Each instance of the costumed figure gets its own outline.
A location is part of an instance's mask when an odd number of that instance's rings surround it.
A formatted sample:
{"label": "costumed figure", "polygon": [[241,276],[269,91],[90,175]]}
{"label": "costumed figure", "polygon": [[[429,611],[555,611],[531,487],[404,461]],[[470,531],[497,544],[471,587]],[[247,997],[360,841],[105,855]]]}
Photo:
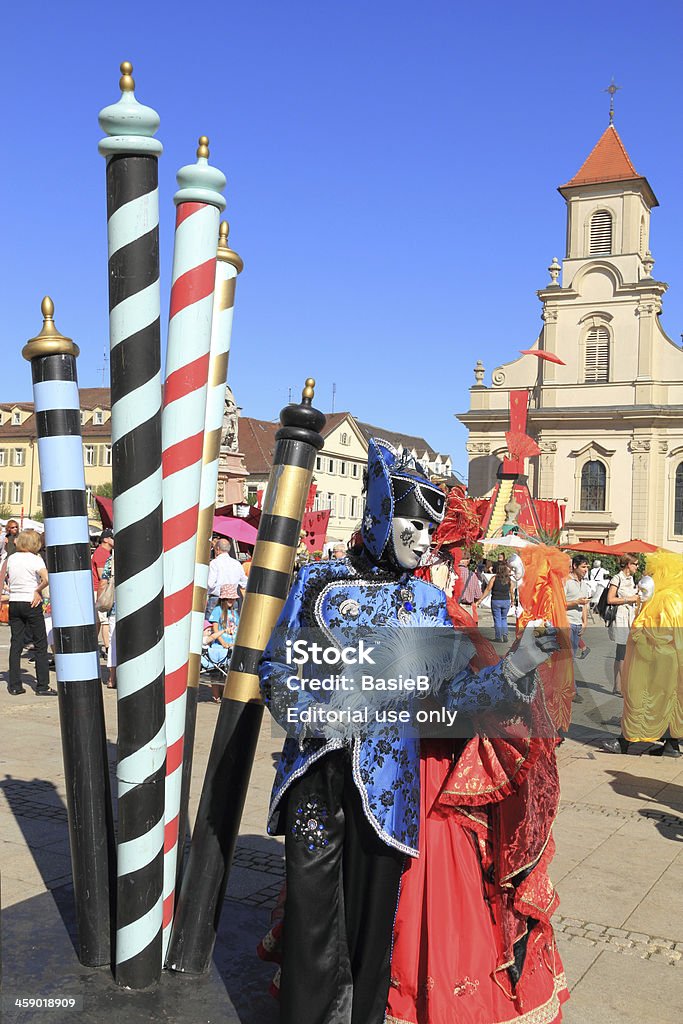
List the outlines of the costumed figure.
{"label": "costumed figure", "polygon": [[571,642],[571,633],[566,604],[565,583],[569,575],[570,561],[565,552],[556,547],[537,544],[519,549],[519,556],[524,565],[524,578],[518,589],[520,603],[523,610],[517,622],[518,633],[531,622],[540,619],[552,623],[558,630],[559,650],[539,668],[548,712],[556,729],[567,731],[571,722],[572,703],[576,693],[574,677],[574,663]]}
{"label": "costumed figure", "polygon": [[[420,754],[421,809],[418,859],[410,859],[403,875],[394,933],[386,1024],[500,1024],[508,1021],[549,1024],[561,1020],[561,1005],[567,998],[566,983],[550,920],[559,902],[546,872],[554,851],[551,829],[560,802],[553,730],[540,689],[527,714],[504,723],[492,718],[488,736],[486,716],[480,717],[478,733],[470,738],[421,740]],[[471,640],[475,652],[469,667],[477,670],[499,662],[494,646],[477,630],[465,607],[450,597],[446,606],[455,626]],[[476,510],[473,500],[455,494],[435,535],[436,548],[471,544],[463,503]],[[525,569],[517,556],[512,556],[510,569],[520,583]],[[432,568],[417,571],[431,580]]]}
{"label": "costumed figure", "polygon": [[[443,592],[412,574],[430,544],[430,534],[443,517],[445,497],[410,457],[399,456],[387,442],[373,439],[369,444],[366,505],[362,525],[362,549],[346,558],[307,565],[299,572],[260,665],[263,698],[276,719],[287,726],[289,734],[276,773],[268,831],[285,835],[287,871],[281,982],[281,1023],[288,1024],[380,1024],[385,1019],[393,924],[404,860],[418,856],[421,805],[418,733],[414,723],[342,729],[322,724],[312,731],[308,721],[347,696],[349,705],[370,707],[382,694],[334,693],[330,697],[309,685],[312,668],[287,663],[293,642],[303,635],[323,637],[328,649],[358,648],[360,636],[383,631],[403,648],[404,667],[413,671],[419,662],[430,664],[428,648],[441,646],[431,637],[448,635],[449,655],[431,675],[430,699],[443,710],[473,717],[485,711],[528,708],[536,685],[536,668],[556,646],[554,630],[528,630],[506,658],[476,672],[469,666],[475,652],[469,640],[453,630]],[[420,641],[412,626],[429,627],[430,642]],[[406,695],[404,707],[415,709],[414,695]],[[325,676],[325,666],[319,666],[316,675]],[[475,882],[481,891],[481,867]]]}
{"label": "costumed figure", "polygon": [[683,737],[683,559],[680,554],[659,551],[647,556],[646,567],[649,575],[641,578],[638,587],[642,603],[628,636],[622,679],[624,703],[622,722],[622,737],[627,742],[651,742],[664,737],[664,747],[657,750],[667,756],[677,756],[679,749],[678,740]]}

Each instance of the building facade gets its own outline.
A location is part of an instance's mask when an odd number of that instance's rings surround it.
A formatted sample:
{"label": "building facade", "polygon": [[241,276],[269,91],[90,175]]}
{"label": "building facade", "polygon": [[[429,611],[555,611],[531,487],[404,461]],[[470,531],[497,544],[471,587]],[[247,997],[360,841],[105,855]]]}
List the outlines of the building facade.
{"label": "building facade", "polygon": [[[0,507],[12,517],[18,519],[23,515],[31,518],[42,511],[37,435],[33,403],[18,402],[14,403],[0,403]],[[95,523],[99,522],[94,497],[97,487],[111,483],[111,461],[112,457],[110,393],[108,388],[82,388],[80,394],[84,465],[89,516]]]}
{"label": "building facade", "polygon": [[[316,457],[313,479],[316,489],[314,511],[330,510],[327,538],[347,542],[359,527],[363,508],[363,487],[364,471],[367,464],[368,442],[371,437],[383,437],[400,451],[404,449],[420,460],[431,475],[450,484],[457,482],[452,474],[451,456],[436,452],[423,438],[388,430],[359,421],[350,412],[328,413],[323,431],[324,447]],[[240,416],[239,425],[240,444],[248,472],[245,495],[246,500],[254,501],[259,491],[265,490],[272,461],[278,423]]]}
{"label": "building facade", "polygon": [[487,387],[481,362],[475,367],[475,384],[470,390],[470,410],[458,417],[468,427],[469,487],[475,497],[491,493],[505,452],[511,392],[526,389],[529,394],[528,433],[537,441],[541,454],[528,461],[529,484],[533,497],[566,500],[566,538],[568,542],[594,540],[617,544],[637,537],[676,551],[683,551],[683,350],[665,334],[659,318],[667,285],[653,277],[654,259],[650,250],[650,216],[658,202],[647,179],[637,173],[614,126],[610,124],[576,175],[559,189],[567,205],[566,255],[562,264],[552,259],[549,284],[537,293],[542,305],[540,334],[531,347],[538,355],[524,355],[495,369]]}

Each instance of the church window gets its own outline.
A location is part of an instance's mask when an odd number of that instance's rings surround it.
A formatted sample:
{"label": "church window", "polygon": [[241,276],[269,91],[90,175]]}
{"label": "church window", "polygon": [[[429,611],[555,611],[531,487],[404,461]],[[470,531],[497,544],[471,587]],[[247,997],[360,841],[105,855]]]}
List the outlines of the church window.
{"label": "church window", "polygon": [[610,337],[608,329],[600,326],[591,328],[586,336],[585,357],[585,371],[584,376],[585,382],[607,382],[609,378],[609,345]]}
{"label": "church window", "polygon": [[683,461],[677,467],[675,478],[674,507],[674,533],[678,535],[683,535]]}
{"label": "church window", "polygon": [[612,251],[612,218],[610,213],[605,210],[600,210],[593,214],[590,224],[590,234],[589,255],[610,255]]}
{"label": "church window", "polygon": [[641,217],[640,227],[639,246],[639,251],[641,256],[644,256],[646,254],[647,244],[647,234],[645,218]]}
{"label": "church window", "polygon": [[589,460],[583,467],[581,473],[581,484],[580,505],[581,511],[605,511],[606,503],[606,469],[604,464],[597,460]]}

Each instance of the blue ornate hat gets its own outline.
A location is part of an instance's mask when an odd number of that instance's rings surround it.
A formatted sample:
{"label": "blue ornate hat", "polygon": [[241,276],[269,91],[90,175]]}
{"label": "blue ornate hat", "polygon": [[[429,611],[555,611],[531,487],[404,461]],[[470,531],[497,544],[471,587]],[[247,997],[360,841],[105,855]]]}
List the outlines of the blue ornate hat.
{"label": "blue ornate hat", "polygon": [[369,442],[366,501],[361,530],[364,545],[373,560],[379,562],[385,554],[390,539],[392,522],[395,516],[426,519],[439,523],[443,520],[446,496],[438,487],[429,480],[423,467],[405,451],[400,454],[385,440],[373,437]]}

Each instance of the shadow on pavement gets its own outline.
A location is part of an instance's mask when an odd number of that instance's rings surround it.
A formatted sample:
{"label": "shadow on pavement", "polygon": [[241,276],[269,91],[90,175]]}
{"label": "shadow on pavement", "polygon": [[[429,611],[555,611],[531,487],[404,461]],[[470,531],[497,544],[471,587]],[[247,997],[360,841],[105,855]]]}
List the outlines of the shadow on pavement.
{"label": "shadow on pavement", "polygon": [[[77,927],[71,879],[67,813],[53,783],[43,779],[19,779],[6,775],[0,786],[28,847],[25,857],[32,857],[47,891],[2,909],[0,929],[3,958],[3,1021],[34,1024],[37,1011],[13,1007],[13,998],[82,996],[84,1020],[117,1024],[194,1024],[199,1021],[209,1024],[277,1024],[279,1007],[267,992],[276,967],[258,960],[256,946],[270,926],[271,911],[267,906],[241,903],[241,894],[225,900],[212,968],[207,976],[197,978],[165,971],[159,985],[147,992],[129,992],[116,987],[110,967],[91,968],[80,965],[77,954]],[[264,836],[244,836],[239,839],[235,879],[239,883],[239,863],[258,889],[268,888],[262,901],[272,903],[272,892],[282,884],[282,843]],[[74,1022],[73,1010],[49,1010],[52,1022]],[[110,768],[115,771],[115,744],[109,744]]]}

